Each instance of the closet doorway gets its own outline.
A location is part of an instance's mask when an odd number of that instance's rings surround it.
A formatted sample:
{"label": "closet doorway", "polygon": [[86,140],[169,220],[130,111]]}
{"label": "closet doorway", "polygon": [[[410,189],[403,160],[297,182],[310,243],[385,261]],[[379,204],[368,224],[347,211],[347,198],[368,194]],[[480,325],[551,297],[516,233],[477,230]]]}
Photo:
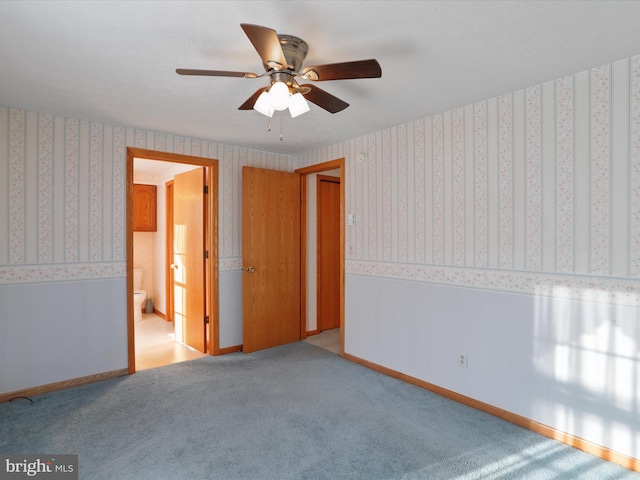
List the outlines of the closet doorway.
{"label": "closet doorway", "polygon": [[317,320],[317,328],[319,332],[340,328],[340,185],[340,176],[317,175],[316,179],[317,187]]}
{"label": "closet doorway", "polygon": [[[302,176],[302,226],[303,238],[301,259],[303,272],[302,279],[302,319],[301,338],[313,344],[332,351],[340,355],[344,354],[344,331],[345,327],[344,310],[345,238],[344,212],[345,204],[345,159],[341,158],[295,170]],[[333,237],[326,245],[317,229],[321,229]],[[328,183],[329,198],[318,199],[320,195],[326,196],[328,192],[320,193],[321,184]],[[330,323],[321,323],[319,316],[325,316],[325,312],[331,319]],[[324,265],[320,257],[324,257],[328,264]],[[320,291],[324,283],[324,292]]]}

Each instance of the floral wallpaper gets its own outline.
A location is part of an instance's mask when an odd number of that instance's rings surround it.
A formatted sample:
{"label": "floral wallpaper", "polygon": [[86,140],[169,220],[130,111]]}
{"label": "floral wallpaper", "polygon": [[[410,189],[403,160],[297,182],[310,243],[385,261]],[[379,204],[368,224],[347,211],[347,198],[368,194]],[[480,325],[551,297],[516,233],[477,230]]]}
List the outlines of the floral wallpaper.
{"label": "floral wallpaper", "polygon": [[220,269],[240,269],[240,190],[242,165],[250,165],[291,171],[297,168],[293,157],[149,131],[93,122],[0,106],[0,145],[8,145],[7,149],[0,148],[0,184],[4,193],[0,199],[0,284],[120,277],[126,274],[126,146],[219,159],[219,205]]}
{"label": "floral wallpaper", "polygon": [[[385,129],[292,157],[200,140],[10,108],[0,107],[0,142],[9,146],[0,152],[0,176],[7,192],[0,200],[0,224],[6,233],[0,240],[0,284],[68,278],[124,275],[125,241],[125,177],[126,145],[214,158],[220,160],[220,269],[238,269],[240,264],[240,180],[242,164],[286,170],[343,157],[347,158],[347,213],[356,213],[356,225],[347,227],[347,272],[384,274],[483,288],[532,292],[541,289],[539,283],[569,287],[562,291],[572,292],[575,285],[597,285],[608,295],[636,304],[640,271],[640,57],[634,57]],[[354,160],[361,151],[368,156],[362,164]],[[486,285],[486,278],[498,278]]]}
{"label": "floral wallpaper", "polygon": [[[423,118],[301,155],[300,164],[307,165],[340,157],[347,158],[347,213],[355,213],[357,225],[347,227],[347,272],[525,293],[560,294],[576,298],[599,298],[640,306],[640,60],[638,56]],[[367,154],[367,161],[361,164],[354,160],[361,151]]]}

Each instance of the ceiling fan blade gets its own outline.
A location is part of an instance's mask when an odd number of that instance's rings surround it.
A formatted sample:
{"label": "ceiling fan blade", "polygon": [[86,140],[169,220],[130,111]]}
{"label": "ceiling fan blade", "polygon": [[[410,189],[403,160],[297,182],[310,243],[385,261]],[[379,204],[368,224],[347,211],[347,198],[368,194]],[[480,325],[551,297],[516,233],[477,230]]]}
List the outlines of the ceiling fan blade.
{"label": "ceiling fan blade", "polygon": [[275,30],[265,27],[257,25],[243,23],[241,26],[247,36],[260,56],[266,69],[273,68],[277,70],[286,69],[288,65],[277,34]]}
{"label": "ceiling fan blade", "polygon": [[377,60],[373,59],[365,60],[339,63],[311,66],[304,68],[301,73],[306,78],[313,81],[339,80],[346,79],[375,78],[380,78],[382,74],[381,68]]}
{"label": "ceiling fan blade", "polygon": [[216,70],[183,69],[179,68],[175,71],[181,75],[189,75],[212,76],[232,77],[249,78],[256,78],[258,75],[254,73],[248,72],[222,71]]}
{"label": "ceiling fan blade", "polygon": [[270,87],[264,87],[259,89],[242,104],[238,109],[239,110],[249,110],[253,109],[253,107],[256,101],[262,92],[268,89]]}
{"label": "ceiling fan blade", "polygon": [[300,87],[309,88],[309,92],[303,95],[306,99],[331,113],[337,113],[347,108],[349,104],[312,84],[305,84]]}

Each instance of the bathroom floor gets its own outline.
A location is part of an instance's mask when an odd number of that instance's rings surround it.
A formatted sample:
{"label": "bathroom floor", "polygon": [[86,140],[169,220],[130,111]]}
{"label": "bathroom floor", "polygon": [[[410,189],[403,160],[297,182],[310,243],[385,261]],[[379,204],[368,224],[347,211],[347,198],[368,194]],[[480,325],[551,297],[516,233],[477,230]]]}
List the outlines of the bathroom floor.
{"label": "bathroom floor", "polygon": [[193,359],[207,355],[190,347],[175,341],[174,334],[173,324],[154,314],[143,314],[141,321],[134,323],[135,331],[135,354],[136,370],[141,370],[158,367]]}
{"label": "bathroom floor", "polygon": [[[141,321],[135,323],[135,351],[136,371],[163,366],[201,357],[206,355],[190,347],[175,341],[173,324],[154,314],[143,314]],[[340,354],[340,328],[324,331],[319,334],[307,337],[304,341],[337,354]]]}

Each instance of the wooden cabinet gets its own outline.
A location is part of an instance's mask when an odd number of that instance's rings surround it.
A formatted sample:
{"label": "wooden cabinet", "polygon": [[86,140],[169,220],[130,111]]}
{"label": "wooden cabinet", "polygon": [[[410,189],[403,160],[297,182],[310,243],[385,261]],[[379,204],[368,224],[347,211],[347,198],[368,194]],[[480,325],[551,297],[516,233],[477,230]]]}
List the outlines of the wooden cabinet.
{"label": "wooden cabinet", "polygon": [[156,185],[134,184],[133,189],[133,227],[134,231],[147,232],[153,232],[157,231],[157,189]]}

